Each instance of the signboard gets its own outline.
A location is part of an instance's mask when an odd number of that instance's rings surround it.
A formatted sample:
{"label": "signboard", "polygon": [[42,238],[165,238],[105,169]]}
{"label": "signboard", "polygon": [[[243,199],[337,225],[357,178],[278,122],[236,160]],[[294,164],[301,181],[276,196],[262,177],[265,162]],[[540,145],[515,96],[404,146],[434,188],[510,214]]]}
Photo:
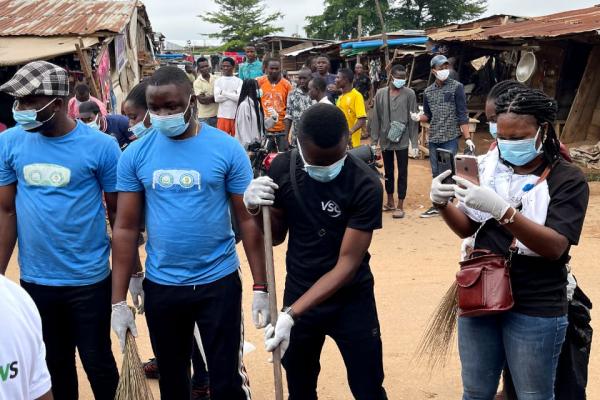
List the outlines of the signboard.
{"label": "signboard", "polygon": [[115,47],[115,51],[116,65],[117,71],[119,74],[127,63],[126,44],[126,38],[124,34],[120,34],[115,36],[114,43]]}

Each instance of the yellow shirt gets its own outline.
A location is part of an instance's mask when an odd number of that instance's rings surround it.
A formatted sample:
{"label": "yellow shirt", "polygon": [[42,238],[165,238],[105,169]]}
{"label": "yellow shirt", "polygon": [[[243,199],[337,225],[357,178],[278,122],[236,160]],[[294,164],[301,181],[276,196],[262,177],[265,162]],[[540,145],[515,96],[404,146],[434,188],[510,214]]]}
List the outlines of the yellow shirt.
{"label": "yellow shirt", "polygon": [[[211,74],[208,82],[200,74],[193,83],[194,91],[195,95],[203,94],[207,96],[214,96],[214,88],[217,77]],[[218,103],[215,102],[208,105],[198,103],[198,118],[203,118],[216,117],[218,109]]]}
{"label": "yellow shirt", "polygon": [[[367,117],[363,96],[356,89],[352,89],[350,92],[340,95],[336,103],[337,107],[341,109],[347,119],[349,130],[357,123],[358,119]],[[356,147],[360,146],[361,130],[358,130],[352,134],[352,146]]]}

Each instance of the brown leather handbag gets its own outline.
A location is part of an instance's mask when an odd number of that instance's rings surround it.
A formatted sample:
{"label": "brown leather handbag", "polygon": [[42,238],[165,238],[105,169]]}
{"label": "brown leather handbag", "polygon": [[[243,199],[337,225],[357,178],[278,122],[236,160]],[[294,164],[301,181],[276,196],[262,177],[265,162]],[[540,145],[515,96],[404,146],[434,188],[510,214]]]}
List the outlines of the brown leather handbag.
{"label": "brown leather handbag", "polygon": [[460,270],[456,275],[456,280],[458,287],[458,296],[459,316],[466,317],[472,317],[492,314],[506,311],[512,308],[514,304],[509,274],[510,264],[510,259],[487,250],[476,250],[471,253],[470,258],[460,263]]}

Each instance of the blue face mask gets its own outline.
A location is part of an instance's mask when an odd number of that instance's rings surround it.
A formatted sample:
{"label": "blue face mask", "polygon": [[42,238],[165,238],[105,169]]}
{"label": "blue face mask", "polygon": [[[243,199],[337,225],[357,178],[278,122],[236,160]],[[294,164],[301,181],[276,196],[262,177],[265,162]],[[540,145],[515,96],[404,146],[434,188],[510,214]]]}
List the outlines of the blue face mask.
{"label": "blue face mask", "polygon": [[97,129],[99,130],[98,117],[98,115],[95,120],[88,123],[86,125],[92,128]]}
{"label": "blue face mask", "polygon": [[42,111],[56,100],[55,98],[48,102],[45,106],[38,110],[34,109],[22,110],[17,110],[18,101],[14,102],[12,110],[13,118],[18,125],[22,126],[24,130],[28,131],[39,127],[50,120],[54,117],[55,113],[54,113],[47,119],[43,121],[38,121],[37,116],[40,111]]}
{"label": "blue face mask", "polygon": [[299,153],[304,165],[304,169],[311,178],[320,182],[324,183],[329,182],[336,178],[340,173],[345,162],[346,156],[345,154],[343,158],[328,166],[314,166],[309,164],[305,161],[299,142],[298,147]]}
{"label": "blue face mask", "polygon": [[491,136],[495,139],[496,139],[497,135],[497,123],[495,122],[489,122],[489,132]]}
{"label": "blue face mask", "polygon": [[134,125],[131,128],[127,129],[134,135],[136,139],[138,139],[146,135],[150,130],[150,128],[145,127],[144,122],[146,119],[148,114],[148,110],[147,112],[143,119],[139,122]]}
{"label": "blue face mask", "polygon": [[530,162],[542,153],[543,144],[536,148],[537,140],[541,130],[541,126],[537,132],[535,137],[533,138],[518,140],[511,140],[497,139],[498,147],[502,159],[515,166],[523,166]]}
{"label": "blue face mask", "polygon": [[406,80],[404,79],[393,79],[393,85],[398,89],[399,89],[405,86],[406,82]]}
{"label": "blue face mask", "polygon": [[185,116],[190,106],[191,97],[184,112],[176,114],[162,116],[151,113],[149,113],[152,126],[161,133],[170,138],[179,136],[185,132],[189,126],[189,120],[185,122]]}

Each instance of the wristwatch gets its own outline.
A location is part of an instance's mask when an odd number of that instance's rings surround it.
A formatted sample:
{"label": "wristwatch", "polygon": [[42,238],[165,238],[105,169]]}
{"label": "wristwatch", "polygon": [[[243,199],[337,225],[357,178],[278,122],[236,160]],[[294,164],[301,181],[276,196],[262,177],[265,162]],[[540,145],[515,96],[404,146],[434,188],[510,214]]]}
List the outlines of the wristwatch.
{"label": "wristwatch", "polygon": [[291,317],[293,321],[296,321],[296,317],[291,306],[289,306],[282,308],[282,312],[287,314]]}

